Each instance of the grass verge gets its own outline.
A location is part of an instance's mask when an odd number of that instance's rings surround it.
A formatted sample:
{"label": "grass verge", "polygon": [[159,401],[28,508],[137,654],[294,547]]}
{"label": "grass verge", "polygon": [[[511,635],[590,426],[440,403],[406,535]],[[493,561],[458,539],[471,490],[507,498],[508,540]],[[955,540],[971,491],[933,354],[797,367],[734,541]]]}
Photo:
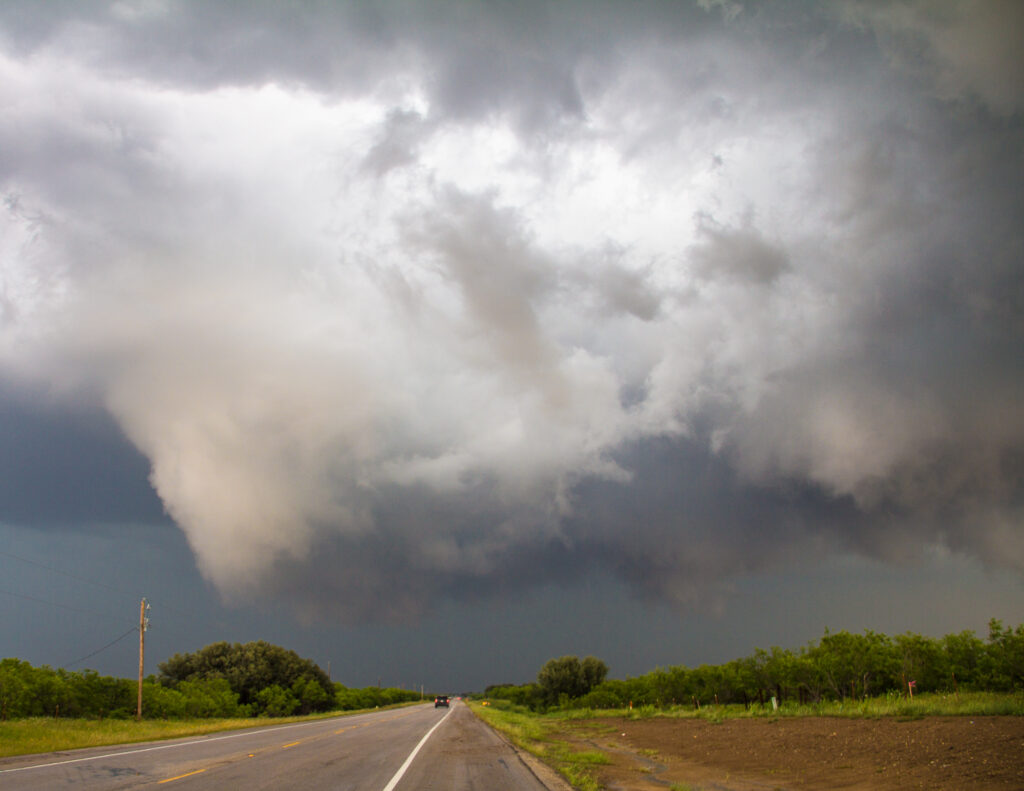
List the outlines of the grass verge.
{"label": "grass verge", "polygon": [[[377,709],[336,712],[304,716],[272,718],[169,720],[106,720],[30,718],[0,722],[0,757],[53,752],[84,748],[162,740],[256,727],[277,725],[358,714]],[[386,708],[399,708],[410,704],[397,704]]]}
{"label": "grass verge", "polygon": [[595,717],[625,717],[631,719],[643,719],[653,717],[693,718],[714,721],[737,718],[767,718],[812,716],[829,717],[872,718],[886,717],[915,718],[930,716],[1024,716],[1024,695],[980,692],[966,692],[958,695],[950,693],[922,693],[912,700],[893,694],[862,700],[851,700],[802,705],[794,702],[785,702],[776,710],[770,705],[761,706],[755,703],[746,708],[741,704],[717,705],[705,705],[696,711],[691,705],[666,707],[642,706],[629,709],[567,709],[550,712],[550,716],[566,719],[587,719]]}
{"label": "grass verge", "polygon": [[593,774],[592,767],[610,763],[608,756],[598,750],[578,751],[553,736],[554,727],[559,725],[561,718],[549,715],[539,715],[499,700],[487,706],[474,702],[469,703],[471,710],[486,723],[506,736],[517,746],[527,751],[554,768],[568,780],[578,791],[599,791],[600,787]]}

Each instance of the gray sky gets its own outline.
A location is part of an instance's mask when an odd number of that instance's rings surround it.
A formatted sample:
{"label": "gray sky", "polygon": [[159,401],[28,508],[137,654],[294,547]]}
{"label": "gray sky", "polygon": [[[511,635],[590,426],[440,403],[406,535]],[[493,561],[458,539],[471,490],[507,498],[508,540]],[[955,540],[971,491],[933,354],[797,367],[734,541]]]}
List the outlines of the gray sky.
{"label": "gray sky", "polygon": [[[124,633],[142,594],[153,600],[152,663],[215,640],[270,639],[318,660],[340,681],[468,688],[527,679],[551,655],[597,653],[621,676],[667,664],[723,661],[772,644],[796,647],[832,628],[949,633],[1024,613],[1024,205],[1021,201],[1024,9],[1015,2],[919,3],[186,3],[142,2],[0,4],[0,548],[0,655],[65,665]],[[130,676],[129,638],[84,664]]]}

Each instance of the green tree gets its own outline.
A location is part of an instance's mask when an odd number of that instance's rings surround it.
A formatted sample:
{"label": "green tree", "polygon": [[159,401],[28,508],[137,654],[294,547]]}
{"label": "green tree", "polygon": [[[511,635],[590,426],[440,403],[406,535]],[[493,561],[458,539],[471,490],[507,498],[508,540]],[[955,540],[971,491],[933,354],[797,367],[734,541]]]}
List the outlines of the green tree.
{"label": "green tree", "polygon": [[622,680],[613,679],[606,680],[578,700],[580,707],[597,709],[610,708],[623,708],[634,700],[635,689],[632,680]]}
{"label": "green tree", "polygon": [[692,670],[690,675],[692,696],[702,705],[714,702],[723,686],[723,667],[704,664]]}
{"label": "green tree", "polygon": [[940,641],[908,632],[895,638],[895,651],[900,663],[901,688],[905,689],[904,685],[911,681],[916,682],[917,691],[933,691],[948,687],[949,671],[948,658],[943,650]]}
{"label": "green tree", "polygon": [[585,691],[581,694],[585,694],[604,681],[608,672],[608,666],[601,660],[593,656],[587,656],[581,662],[581,669]]}
{"label": "green tree", "polygon": [[772,647],[771,651],[766,656],[763,669],[764,681],[768,689],[773,691],[779,703],[785,699],[799,694],[798,669],[798,658],[791,651],[777,647]]}
{"label": "green tree", "polygon": [[300,702],[291,691],[276,684],[260,689],[254,700],[258,715],[274,717],[291,715],[298,709]]}
{"label": "green tree", "polygon": [[986,686],[990,689],[1002,691],[1016,689],[1024,689],[1024,625],[1020,625],[1015,629],[1003,626],[1001,620],[993,619],[989,621],[989,636],[985,654],[984,667]]}
{"label": "green tree", "polygon": [[180,691],[166,687],[156,682],[153,676],[149,676],[143,682],[143,708],[144,716],[151,719],[174,719],[186,716],[185,697]]}
{"label": "green tree", "polygon": [[248,708],[240,705],[238,693],[233,690],[227,680],[222,678],[198,678],[181,682],[177,688],[184,698],[184,712],[188,717],[201,718],[246,716],[249,712]]}
{"label": "green tree", "polygon": [[[238,696],[242,705],[256,703],[260,691],[275,685],[290,691],[301,679],[304,696],[302,706],[314,712],[331,708],[336,692],[325,672],[311,660],[301,658],[295,652],[259,640],[244,644],[214,643],[192,654],[177,654],[159,665],[161,683],[173,688],[185,681],[224,679]],[[321,688],[319,693],[307,688],[311,683]]]}
{"label": "green tree", "polygon": [[291,690],[298,702],[300,714],[306,714],[325,709],[330,699],[321,685],[311,678],[301,677],[293,683]]}
{"label": "green tree", "polygon": [[550,706],[560,702],[563,698],[567,700],[580,696],[586,693],[582,669],[578,657],[566,655],[560,658],[548,660],[538,673],[537,680],[545,705]]}
{"label": "green tree", "polygon": [[529,683],[522,685],[507,684],[488,686],[485,691],[485,696],[495,699],[508,701],[516,705],[524,706],[535,710],[540,708],[543,704],[543,695],[538,683]]}
{"label": "green tree", "polygon": [[976,636],[974,632],[965,630],[959,633],[946,635],[942,640],[942,646],[949,671],[949,681],[954,689],[962,685],[969,688],[978,687],[982,680],[981,676],[986,650],[984,642]]}
{"label": "green tree", "polygon": [[895,687],[899,661],[893,649],[892,641],[885,635],[868,630],[862,635],[855,635],[845,631],[834,633],[826,632],[817,646],[808,652],[808,656],[825,681],[829,690],[838,698],[867,696]]}
{"label": "green tree", "polygon": [[69,693],[69,703],[73,710],[75,716],[122,719],[134,716],[137,702],[137,683],[127,679],[120,679],[108,676],[102,676],[94,670],[88,669],[80,672],[67,673],[65,677]]}
{"label": "green tree", "polygon": [[608,669],[604,662],[591,656],[586,657],[582,662],[575,656],[567,655],[547,662],[538,673],[537,682],[544,705],[550,706],[584,696],[606,677]]}
{"label": "green tree", "polygon": [[13,658],[0,659],[0,720],[5,720],[29,716],[30,703],[31,699],[30,692],[31,687],[30,676],[32,666],[27,662]]}

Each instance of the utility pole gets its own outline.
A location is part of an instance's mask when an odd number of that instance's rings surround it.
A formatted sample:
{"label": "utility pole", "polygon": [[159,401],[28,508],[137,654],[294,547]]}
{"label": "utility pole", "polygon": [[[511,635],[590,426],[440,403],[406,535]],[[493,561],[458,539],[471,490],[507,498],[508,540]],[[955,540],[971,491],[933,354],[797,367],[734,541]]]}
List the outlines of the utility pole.
{"label": "utility pole", "polygon": [[145,612],[150,608],[144,597],[140,604],[139,641],[139,661],[138,684],[137,705],[136,720],[140,722],[142,714],[142,698],[144,666],[144,636],[145,632],[148,628],[148,618]]}

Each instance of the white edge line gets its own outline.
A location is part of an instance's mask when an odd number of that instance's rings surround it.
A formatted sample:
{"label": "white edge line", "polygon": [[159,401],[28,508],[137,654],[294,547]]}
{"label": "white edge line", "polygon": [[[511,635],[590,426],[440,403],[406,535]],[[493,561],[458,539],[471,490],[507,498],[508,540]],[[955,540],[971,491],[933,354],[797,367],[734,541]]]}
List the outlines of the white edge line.
{"label": "white edge line", "polygon": [[[44,768],[134,754],[204,743],[253,735],[253,731],[247,729],[245,732],[235,733],[227,735],[196,739],[190,741],[167,744],[150,747],[72,759],[67,760],[8,769],[0,769],[0,774]],[[339,717],[310,722],[288,724],[259,730],[260,734],[285,729],[314,725],[323,722],[328,719],[341,719],[345,717]]]}
{"label": "white edge line", "polygon": [[450,709],[449,712],[428,731],[413,750],[402,765],[382,791],[392,791],[404,775],[417,754],[432,734],[451,714],[454,709]]}

